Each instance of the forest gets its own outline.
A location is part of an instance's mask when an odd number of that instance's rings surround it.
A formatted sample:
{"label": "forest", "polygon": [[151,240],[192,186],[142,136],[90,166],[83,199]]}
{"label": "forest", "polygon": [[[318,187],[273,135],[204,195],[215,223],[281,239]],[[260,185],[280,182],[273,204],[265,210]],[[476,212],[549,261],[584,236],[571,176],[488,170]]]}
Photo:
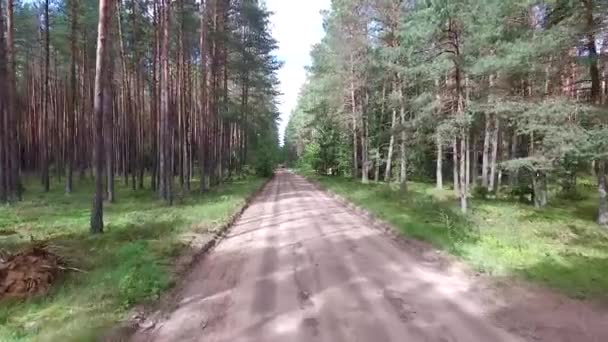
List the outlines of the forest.
{"label": "forest", "polygon": [[468,212],[470,196],[487,197],[513,196],[525,198],[540,209],[552,201],[549,193],[576,199],[579,180],[596,183],[598,196],[596,221],[608,225],[608,207],[606,195],[606,125],[608,92],[605,53],[607,3],[601,0],[493,1],[463,1],[336,0],[325,19],[326,37],[314,49],[308,79],[287,129],[285,142],[291,161],[300,160],[320,173],[351,176],[364,183],[397,181],[405,192],[409,178],[435,182],[437,189],[452,188],[463,213]]}
{"label": "forest", "polygon": [[[57,272],[70,273],[62,285],[54,288],[50,298],[3,305],[0,311],[0,341],[43,335],[53,340],[69,331],[83,341],[77,330],[86,335],[119,316],[134,304],[156,296],[172,282],[169,265],[179,253],[181,234],[212,231],[225,223],[272,172],[278,149],[277,108],[278,82],[276,73],[282,63],[274,56],[277,43],[270,30],[270,11],[256,0],[117,0],[1,0],[0,13],[0,298],[25,297],[47,291]],[[53,310],[67,313],[60,320]],[[78,322],[74,317],[92,322]],[[88,306],[93,297],[97,302]]]}
{"label": "forest", "polygon": [[27,189],[20,178],[37,175],[45,192],[51,191],[51,178],[62,179],[65,194],[73,192],[75,175],[83,179],[88,171],[96,177],[95,201],[91,223],[91,232],[103,232],[101,200],[115,201],[115,176],[133,189],[149,188],[170,205],[176,192],[191,190],[193,178],[197,180],[197,191],[205,191],[241,169],[256,156],[249,154],[260,146],[277,146],[276,71],[281,65],[271,53],[277,47],[268,27],[269,13],[255,1],[210,1],[201,5],[193,1],[146,1],[112,2],[78,1],[3,2],[1,58],[2,115],[0,161],[0,202],[18,201]]}

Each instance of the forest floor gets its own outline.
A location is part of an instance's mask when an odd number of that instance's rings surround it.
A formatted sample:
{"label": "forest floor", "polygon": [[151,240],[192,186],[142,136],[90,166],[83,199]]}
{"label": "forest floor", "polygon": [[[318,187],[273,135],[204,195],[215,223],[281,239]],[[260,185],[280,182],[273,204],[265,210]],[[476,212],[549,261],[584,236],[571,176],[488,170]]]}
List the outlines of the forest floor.
{"label": "forest floor", "polygon": [[[555,291],[512,280],[501,282],[494,277],[479,274],[428,244],[399,236],[381,222],[308,181],[303,177],[281,170],[261,191],[219,244],[195,265],[184,279],[171,303],[149,317],[132,340],[146,342],[194,341],[217,342],[329,341],[336,342],[365,341],[520,341],[575,342],[608,341],[608,332],[605,328],[608,310],[603,303],[569,298]],[[457,215],[438,212],[439,208],[420,204],[400,211],[427,221],[448,220],[455,231]],[[369,193],[372,188],[332,179],[328,185],[350,192]],[[377,197],[367,197],[362,202],[387,203],[390,192]],[[429,223],[419,229],[446,229],[446,227]],[[452,241],[452,237],[438,238],[435,242]]]}
{"label": "forest floor", "polygon": [[409,191],[405,194],[399,191],[397,185],[375,184],[364,185],[360,182],[341,177],[318,176],[308,173],[307,176],[318,181],[326,188],[344,197],[395,227],[406,236],[431,243],[435,247],[460,257],[478,272],[498,277],[517,276],[558,290],[571,297],[581,299],[602,297],[608,300],[608,230],[596,224],[597,196],[594,189],[581,187],[582,198],[577,200],[551,198],[549,206],[538,210],[529,204],[505,199],[471,199],[470,213],[465,217],[460,214],[452,190],[439,190],[432,184],[408,182]]}
{"label": "forest floor", "polygon": [[0,206],[0,250],[4,253],[14,252],[31,245],[43,242],[47,249],[60,256],[68,265],[81,271],[69,271],[52,288],[48,295],[23,300],[5,299],[0,302],[0,341],[91,341],[125,315],[133,305],[155,299],[174,283],[176,262],[195,239],[212,236],[214,230],[226,223],[245,203],[246,199],[262,185],[263,179],[251,177],[232,181],[202,195],[194,192],[187,196],[178,196],[174,207],[165,206],[149,189],[134,191],[116,182],[116,203],[104,205],[105,234],[92,237],[88,231],[91,197],[93,185],[90,181],[75,182],[75,192],[70,195],[63,194],[63,184],[53,184],[51,192],[44,194],[36,181],[28,182],[24,200],[14,205]]}

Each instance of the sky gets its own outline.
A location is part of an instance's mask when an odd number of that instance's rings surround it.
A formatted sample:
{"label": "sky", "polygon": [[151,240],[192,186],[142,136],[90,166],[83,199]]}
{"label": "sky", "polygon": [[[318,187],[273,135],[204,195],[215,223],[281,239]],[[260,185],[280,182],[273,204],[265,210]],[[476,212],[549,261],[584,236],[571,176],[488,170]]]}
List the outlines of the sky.
{"label": "sky", "polygon": [[282,144],[284,130],[287,124],[291,111],[296,107],[299,91],[306,79],[306,66],[310,65],[310,52],[313,45],[321,41],[324,34],[320,11],[329,9],[331,0],[266,0],[267,8],[275,14],[271,18],[273,36],[278,40],[279,46],[277,54],[278,59],[284,62],[284,66],[279,72],[280,90],[283,94],[280,99],[279,109],[281,114],[281,121],[279,125],[280,139]]}

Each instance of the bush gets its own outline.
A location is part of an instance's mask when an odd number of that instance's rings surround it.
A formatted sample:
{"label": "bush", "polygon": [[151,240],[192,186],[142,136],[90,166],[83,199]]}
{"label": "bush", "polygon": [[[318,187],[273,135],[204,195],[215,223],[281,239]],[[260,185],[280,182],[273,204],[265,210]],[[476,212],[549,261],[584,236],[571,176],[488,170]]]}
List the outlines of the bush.
{"label": "bush", "polygon": [[480,186],[475,186],[473,190],[473,194],[475,198],[486,199],[487,199],[490,192],[489,191],[486,187]]}

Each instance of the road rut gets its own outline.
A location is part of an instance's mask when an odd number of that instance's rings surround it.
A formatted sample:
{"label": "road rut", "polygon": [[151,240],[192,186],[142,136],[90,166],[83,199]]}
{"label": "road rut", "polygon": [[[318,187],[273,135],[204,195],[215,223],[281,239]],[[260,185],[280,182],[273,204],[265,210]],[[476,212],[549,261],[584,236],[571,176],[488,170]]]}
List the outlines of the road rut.
{"label": "road rut", "polygon": [[608,319],[606,312],[543,290],[514,287],[507,290],[499,289],[458,267],[425,260],[373,226],[372,222],[351,210],[301,177],[285,171],[279,171],[247,209],[219,245],[196,265],[180,291],[173,308],[161,319],[135,335],[133,341],[268,341],[326,341],[330,342],[383,341],[608,341],[608,334],[602,324]]}

